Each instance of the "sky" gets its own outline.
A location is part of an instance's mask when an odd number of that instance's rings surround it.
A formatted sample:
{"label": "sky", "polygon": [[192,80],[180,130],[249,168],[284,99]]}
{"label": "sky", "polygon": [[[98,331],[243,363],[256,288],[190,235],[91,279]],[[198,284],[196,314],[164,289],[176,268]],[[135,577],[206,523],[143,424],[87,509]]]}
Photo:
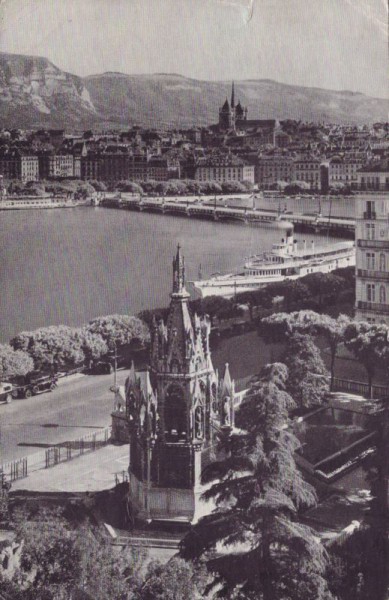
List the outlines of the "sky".
{"label": "sky", "polygon": [[0,0],[0,51],[45,56],[61,69],[83,76],[110,71],[117,71],[129,74],[176,73],[196,79],[209,80],[273,79],[285,83],[330,89],[358,91],[375,97],[389,98],[387,14],[387,0]]}

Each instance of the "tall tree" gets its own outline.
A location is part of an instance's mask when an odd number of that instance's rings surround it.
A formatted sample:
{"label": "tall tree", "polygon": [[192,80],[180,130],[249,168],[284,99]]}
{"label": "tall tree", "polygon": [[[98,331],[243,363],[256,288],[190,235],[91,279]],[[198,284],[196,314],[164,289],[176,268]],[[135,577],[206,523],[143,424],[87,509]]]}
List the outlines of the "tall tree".
{"label": "tall tree", "polygon": [[329,385],[327,377],[327,371],[318,349],[311,336],[298,333],[294,333],[289,337],[287,346],[282,358],[289,370],[289,375],[287,383],[287,390],[293,398],[298,406],[306,408],[314,405],[321,404],[325,395],[329,389]]}
{"label": "tall tree", "polygon": [[210,569],[215,575],[214,583],[218,597],[249,598],[260,600],[326,600],[332,598],[323,576],[326,564],[326,553],[309,528],[298,521],[299,509],[315,504],[315,494],[313,488],[305,482],[295,464],[293,454],[299,443],[288,429],[288,412],[295,403],[285,390],[288,373],[285,365],[275,364],[266,366],[253,384],[247,399],[237,414],[237,430],[224,443],[225,458],[211,465],[204,474],[203,482],[211,485],[204,495],[205,499],[214,501],[215,508],[211,514],[203,517],[182,541],[181,556],[206,560]]}

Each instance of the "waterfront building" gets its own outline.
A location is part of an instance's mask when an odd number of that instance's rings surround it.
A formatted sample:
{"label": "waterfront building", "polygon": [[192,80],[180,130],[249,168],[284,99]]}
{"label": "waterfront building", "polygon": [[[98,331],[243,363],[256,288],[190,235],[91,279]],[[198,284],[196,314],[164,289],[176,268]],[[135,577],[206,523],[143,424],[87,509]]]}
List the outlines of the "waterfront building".
{"label": "waterfront building", "polygon": [[81,178],[84,180],[94,179],[99,180],[101,179],[100,171],[101,167],[101,162],[100,155],[94,153],[82,152],[80,159],[80,168]]}
{"label": "waterfront building", "polygon": [[329,162],[328,172],[329,186],[334,187],[341,185],[353,188],[357,187],[357,180],[358,182],[357,173],[362,166],[362,162],[360,160],[338,156],[334,156]]}
{"label": "waterfront building", "polygon": [[315,190],[319,190],[321,187],[321,161],[316,158],[307,156],[295,159],[293,166],[293,179],[298,182],[299,181],[309,184],[310,189]]}
{"label": "waterfront building", "polygon": [[57,177],[70,178],[74,177],[74,158],[72,154],[59,154],[43,153],[38,155],[39,167],[39,175],[40,179],[45,179]]}
{"label": "waterfront building", "polygon": [[39,165],[37,156],[26,154],[17,149],[13,149],[0,154],[0,173],[4,179],[18,179],[25,183],[29,181],[39,181]]}
{"label": "waterfront building", "polygon": [[241,182],[246,181],[251,183],[255,183],[255,166],[232,154],[216,154],[198,160],[195,170],[195,180],[202,182],[216,181],[220,183],[233,182]]}
{"label": "waterfront building", "polygon": [[200,480],[202,471],[215,459],[217,451],[217,436],[230,430],[234,423],[234,408],[235,390],[227,366],[224,378],[219,384],[218,375],[213,368],[209,344],[210,324],[208,317],[201,318],[191,314],[189,307],[190,296],[185,287],[185,268],[184,261],[179,246],[173,262],[173,282],[169,314],[166,322],[153,323],[151,330],[150,370],[136,372],[133,365],[121,396],[117,392],[112,417],[113,438],[125,441],[129,436],[130,448],[130,461],[129,472],[131,500],[138,511],[138,517],[150,521],[155,519],[192,522],[198,518],[204,507],[200,499],[202,489]]}
{"label": "waterfront building", "polygon": [[389,194],[382,194],[360,195],[356,200],[356,319],[365,320],[372,323],[384,323],[389,324]]}
{"label": "waterfront building", "polygon": [[294,169],[293,168],[293,160],[290,156],[284,155],[273,155],[265,156],[267,155],[259,157],[255,169],[255,182],[261,187],[267,188],[267,186],[276,184],[278,181],[289,182],[293,180]]}
{"label": "waterfront building", "polygon": [[368,164],[360,169],[357,173],[357,181],[358,189],[362,191],[389,191],[389,157],[379,162]]}

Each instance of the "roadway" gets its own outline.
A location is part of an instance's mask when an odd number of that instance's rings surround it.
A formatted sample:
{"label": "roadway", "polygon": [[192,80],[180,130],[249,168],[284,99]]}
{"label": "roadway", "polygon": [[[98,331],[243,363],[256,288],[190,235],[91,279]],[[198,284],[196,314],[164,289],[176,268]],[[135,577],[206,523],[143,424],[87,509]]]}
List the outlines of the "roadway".
{"label": "roadway", "polygon": [[[62,379],[57,389],[26,399],[16,399],[10,404],[0,405],[0,463],[29,455],[58,443],[76,439],[86,434],[108,426],[111,421],[110,414],[113,407],[114,394],[108,389],[113,383],[113,375],[79,375]],[[119,385],[123,385],[128,374],[128,370],[119,370],[117,376]]]}
{"label": "roadway", "polygon": [[[76,439],[88,433],[110,425],[114,396],[108,389],[113,383],[113,375],[81,375],[63,379],[56,390],[26,399],[18,399],[9,404],[0,405],[0,463],[23,457],[59,443]],[[229,363],[232,377],[236,380],[244,380],[253,374],[258,372],[264,364],[280,359],[283,349],[282,344],[266,345],[255,331],[222,340],[219,347],[212,352],[212,359],[215,368],[219,370],[219,377],[224,376],[225,362]],[[335,376],[343,378],[366,381],[364,369],[355,361],[341,355],[336,361]],[[320,342],[322,355],[328,369],[330,358],[324,343]],[[118,385],[123,385],[129,370],[118,370]],[[386,380],[381,373],[377,373],[377,384],[386,384]]]}

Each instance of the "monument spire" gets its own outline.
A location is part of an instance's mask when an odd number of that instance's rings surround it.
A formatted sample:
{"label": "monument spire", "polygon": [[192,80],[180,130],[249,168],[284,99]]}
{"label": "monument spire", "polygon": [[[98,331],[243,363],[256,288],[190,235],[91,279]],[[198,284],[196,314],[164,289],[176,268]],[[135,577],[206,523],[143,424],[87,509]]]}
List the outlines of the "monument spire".
{"label": "monument spire", "polygon": [[187,294],[185,287],[185,265],[184,258],[181,253],[181,248],[179,244],[178,244],[175,258],[173,260],[173,287],[172,294]]}
{"label": "monument spire", "polygon": [[234,80],[232,83],[231,101],[231,108],[234,108],[235,106],[235,102],[234,85]]}

